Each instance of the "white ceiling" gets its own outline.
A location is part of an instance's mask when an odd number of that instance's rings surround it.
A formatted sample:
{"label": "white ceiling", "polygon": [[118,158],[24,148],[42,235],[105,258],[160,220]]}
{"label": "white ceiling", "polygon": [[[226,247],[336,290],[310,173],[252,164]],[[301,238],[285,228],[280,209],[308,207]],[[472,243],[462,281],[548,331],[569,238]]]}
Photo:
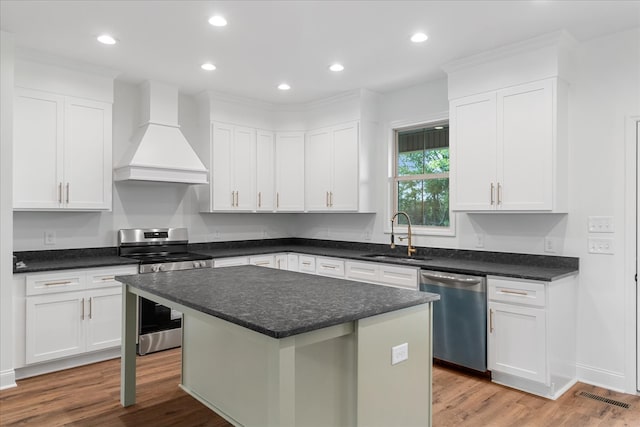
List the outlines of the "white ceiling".
{"label": "white ceiling", "polygon": [[[35,50],[67,59],[114,69],[120,72],[119,79],[136,82],[147,78],[178,85],[183,93],[195,93],[207,89],[279,104],[303,103],[363,87],[382,93],[446,76],[440,68],[444,63],[485,50],[565,28],[579,41],[640,26],[640,1],[541,1],[172,1],[21,1],[0,0],[0,29],[14,34],[18,49]],[[100,45],[94,38],[106,31],[119,40],[116,46]],[[229,24],[222,28],[213,27],[206,21],[214,14],[224,14]],[[430,40],[421,44],[412,44],[408,38],[417,30],[427,32]],[[344,63],[345,70],[338,74],[327,71],[333,61]],[[211,73],[201,70],[200,65],[209,60],[219,68]],[[284,80],[293,88],[285,93],[275,87]]]}

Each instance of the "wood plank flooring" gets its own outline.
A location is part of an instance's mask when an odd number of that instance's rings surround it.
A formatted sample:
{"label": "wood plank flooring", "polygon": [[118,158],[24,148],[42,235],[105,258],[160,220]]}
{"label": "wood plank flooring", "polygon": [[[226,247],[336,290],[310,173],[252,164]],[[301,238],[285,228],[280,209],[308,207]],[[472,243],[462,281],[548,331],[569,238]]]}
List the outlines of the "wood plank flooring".
{"label": "wood plank flooring", "polygon": [[[180,377],[180,349],[175,349],[138,358],[138,383],[137,404],[128,408],[121,408],[119,401],[120,361],[113,360],[19,381],[18,387],[0,392],[0,426],[75,426],[123,426],[127,427],[154,426],[194,427],[199,426],[225,427],[231,425],[178,388]],[[578,427],[603,426],[640,426],[640,397],[612,392],[579,383],[555,402],[494,384],[487,380],[434,365],[433,427],[464,426],[474,427],[533,426],[573,426]],[[586,391],[630,404],[632,408],[626,409],[576,395],[581,391]]]}

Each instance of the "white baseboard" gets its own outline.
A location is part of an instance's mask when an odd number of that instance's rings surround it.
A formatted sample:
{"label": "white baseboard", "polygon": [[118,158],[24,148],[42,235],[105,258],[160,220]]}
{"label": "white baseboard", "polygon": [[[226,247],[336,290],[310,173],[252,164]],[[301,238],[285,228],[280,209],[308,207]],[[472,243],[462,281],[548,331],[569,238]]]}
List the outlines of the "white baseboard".
{"label": "white baseboard", "polygon": [[610,371],[577,363],[576,368],[578,381],[603,388],[615,391],[625,393],[625,384],[626,380],[625,375],[619,372]]}
{"label": "white baseboard", "polygon": [[12,369],[8,369],[10,370],[5,370],[1,372],[0,373],[0,390],[8,389],[9,388],[16,387],[17,385],[15,381],[16,380],[15,371]]}

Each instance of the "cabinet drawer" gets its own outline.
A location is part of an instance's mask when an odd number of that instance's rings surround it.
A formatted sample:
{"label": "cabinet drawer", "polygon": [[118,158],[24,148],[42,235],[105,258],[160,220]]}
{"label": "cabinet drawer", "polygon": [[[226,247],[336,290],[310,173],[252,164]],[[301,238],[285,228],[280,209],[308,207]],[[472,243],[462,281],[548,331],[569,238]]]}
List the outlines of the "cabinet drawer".
{"label": "cabinet drawer", "polygon": [[259,256],[254,256],[250,257],[249,262],[249,264],[255,265],[257,266],[273,268],[275,264],[274,263],[274,256],[272,255],[263,255]]}
{"label": "cabinet drawer", "polygon": [[334,259],[328,258],[324,258],[318,257],[316,260],[316,272],[318,275],[336,277],[344,277],[344,270],[345,264],[343,260]]}
{"label": "cabinet drawer", "polygon": [[345,274],[347,279],[353,280],[375,283],[379,281],[379,275],[380,269],[379,265],[373,263],[369,263],[355,262],[348,261],[345,265]]}
{"label": "cabinet drawer", "polygon": [[213,268],[221,267],[236,266],[244,265],[248,265],[249,261],[247,257],[229,257],[231,258],[214,259]]}
{"label": "cabinet drawer", "polygon": [[315,274],[316,270],[316,261],[315,257],[311,256],[304,255],[300,255],[299,258],[299,265],[298,263],[299,271],[302,272],[311,273]]}
{"label": "cabinet drawer", "polygon": [[381,265],[380,268],[379,282],[383,284],[397,286],[414,290],[418,290],[418,269],[400,267],[385,265]]}
{"label": "cabinet drawer", "polygon": [[92,270],[87,273],[87,285],[89,289],[96,289],[117,286],[121,286],[122,284],[115,280],[115,276],[137,274],[138,270],[137,266],[130,266],[132,267],[117,268],[113,268],[98,270]]}
{"label": "cabinet drawer", "polygon": [[488,284],[488,299],[490,300],[541,307],[545,307],[545,285],[543,282],[509,279],[503,278],[489,277],[487,282]]}
{"label": "cabinet drawer", "polygon": [[26,296],[81,290],[85,289],[85,280],[86,276],[85,272],[73,271],[68,271],[64,272],[33,274],[26,275]]}

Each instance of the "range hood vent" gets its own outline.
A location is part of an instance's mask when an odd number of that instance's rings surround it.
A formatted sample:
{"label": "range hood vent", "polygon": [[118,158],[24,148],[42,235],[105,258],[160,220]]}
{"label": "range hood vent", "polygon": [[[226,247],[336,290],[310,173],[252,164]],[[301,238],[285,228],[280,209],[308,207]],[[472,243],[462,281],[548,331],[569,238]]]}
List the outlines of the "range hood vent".
{"label": "range hood vent", "polygon": [[178,88],[156,82],[146,81],[141,85],[142,99],[142,124],[132,138],[130,146],[119,165],[114,169],[114,181],[136,180],[185,183],[190,184],[207,184],[208,171],[180,130],[178,123]]}

